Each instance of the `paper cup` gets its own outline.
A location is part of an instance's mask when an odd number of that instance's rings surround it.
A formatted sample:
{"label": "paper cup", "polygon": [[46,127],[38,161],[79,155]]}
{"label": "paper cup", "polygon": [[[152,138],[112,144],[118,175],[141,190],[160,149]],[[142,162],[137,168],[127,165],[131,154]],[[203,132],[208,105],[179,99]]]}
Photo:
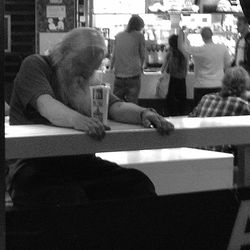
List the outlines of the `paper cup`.
{"label": "paper cup", "polygon": [[100,85],[90,86],[91,102],[91,116],[92,118],[96,118],[102,122],[103,124],[107,125],[108,117],[109,98],[110,88],[110,84],[102,84]]}

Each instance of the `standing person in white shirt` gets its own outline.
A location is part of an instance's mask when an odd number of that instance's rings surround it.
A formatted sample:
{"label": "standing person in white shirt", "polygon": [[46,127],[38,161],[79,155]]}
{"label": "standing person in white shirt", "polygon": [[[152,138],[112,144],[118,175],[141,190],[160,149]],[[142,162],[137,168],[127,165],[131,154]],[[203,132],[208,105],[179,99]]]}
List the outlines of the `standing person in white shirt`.
{"label": "standing person in white shirt", "polygon": [[201,35],[204,45],[200,46],[191,46],[182,29],[180,30],[178,38],[178,45],[179,49],[185,54],[193,56],[194,66],[195,81],[194,86],[194,105],[196,106],[202,97],[203,95],[211,93],[220,91],[222,83],[221,81],[223,77],[225,69],[231,65],[231,60],[228,49],[225,45],[221,44],[215,44],[212,39],[213,35],[212,30],[208,27],[204,27],[201,31]]}

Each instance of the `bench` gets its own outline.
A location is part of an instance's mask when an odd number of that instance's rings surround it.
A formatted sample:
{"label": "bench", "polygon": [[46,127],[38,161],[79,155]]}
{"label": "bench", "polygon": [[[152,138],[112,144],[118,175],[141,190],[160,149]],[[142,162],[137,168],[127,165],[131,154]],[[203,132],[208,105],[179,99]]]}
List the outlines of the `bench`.
{"label": "bench", "polygon": [[138,169],[145,173],[155,185],[157,194],[160,195],[182,193],[201,191],[222,189],[233,188],[233,173],[234,169],[233,162],[233,155],[231,154],[192,148],[174,148],[172,149],[163,149],[147,150],[127,151],[113,152],[97,153],[96,155],[106,160],[112,161],[124,167]]}

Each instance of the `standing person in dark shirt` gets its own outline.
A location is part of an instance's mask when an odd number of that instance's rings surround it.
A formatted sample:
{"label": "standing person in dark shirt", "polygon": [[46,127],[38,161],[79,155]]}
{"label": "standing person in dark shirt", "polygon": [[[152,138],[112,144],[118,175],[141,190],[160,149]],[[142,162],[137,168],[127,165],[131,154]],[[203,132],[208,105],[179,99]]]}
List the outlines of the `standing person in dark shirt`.
{"label": "standing person in dark shirt", "polygon": [[120,98],[126,101],[136,103],[138,102],[138,98],[141,86],[141,75],[143,72],[143,68],[145,57],[145,41],[144,36],[141,31],[144,27],[144,22],[142,18],[138,15],[132,15],[128,23],[126,30],[117,34],[115,40],[112,58],[111,63],[111,69],[114,68],[115,79],[114,84],[114,94]]}
{"label": "standing person in dark shirt", "polygon": [[170,75],[170,79],[169,84],[168,93],[166,97],[166,105],[169,115],[172,116],[184,115],[186,106],[186,86],[187,64],[187,58],[178,48],[178,35],[171,35],[169,38],[169,49],[164,60],[161,71],[163,74],[166,70]]}
{"label": "standing person in dark shirt", "polygon": [[[84,131],[95,140],[101,140],[105,135],[106,126],[96,119],[91,117],[90,106],[90,93],[89,86],[96,83],[94,72],[99,67],[106,52],[105,40],[97,30],[89,28],[77,28],[69,32],[59,44],[52,50],[48,56],[34,55],[25,58],[16,77],[10,105],[10,125],[27,124],[49,124],[62,127],[68,127]],[[74,205],[96,200],[113,199],[118,199],[151,195],[155,195],[154,185],[144,174],[134,169],[125,169],[114,163],[102,160],[94,155],[75,155],[71,156],[25,159],[19,159],[9,165],[9,170],[6,179],[8,190],[15,206],[37,206]],[[160,133],[167,134],[173,130],[173,125],[155,112],[138,106],[132,103],[124,102],[110,93],[109,110],[109,118],[117,121],[138,124],[143,124],[146,128],[153,124]]]}
{"label": "standing person in dark shirt", "polygon": [[250,74],[250,36],[248,20],[243,16],[239,16],[238,19],[237,24],[237,28],[240,35],[240,36],[236,44],[235,57],[235,59],[232,65],[235,66],[240,66],[244,67]]}

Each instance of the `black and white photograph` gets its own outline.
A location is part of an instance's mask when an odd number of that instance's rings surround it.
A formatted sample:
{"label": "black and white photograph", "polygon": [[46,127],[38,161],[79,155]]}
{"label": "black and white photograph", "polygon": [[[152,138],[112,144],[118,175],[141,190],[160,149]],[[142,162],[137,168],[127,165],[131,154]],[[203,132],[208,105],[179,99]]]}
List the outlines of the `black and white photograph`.
{"label": "black and white photograph", "polygon": [[0,250],[250,250],[250,0],[22,0],[0,0],[0,70],[0,236]]}

